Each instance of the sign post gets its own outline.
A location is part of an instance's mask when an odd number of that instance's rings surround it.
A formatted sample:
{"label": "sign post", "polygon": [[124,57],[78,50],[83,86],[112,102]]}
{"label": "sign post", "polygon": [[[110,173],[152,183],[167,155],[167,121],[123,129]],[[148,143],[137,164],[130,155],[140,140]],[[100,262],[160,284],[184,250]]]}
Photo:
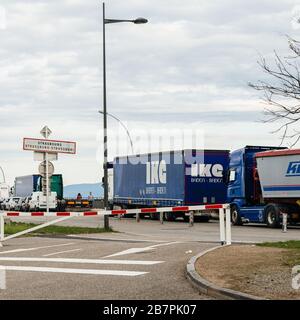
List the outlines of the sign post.
{"label": "sign post", "polygon": [[51,194],[51,178],[54,172],[54,165],[49,161],[58,160],[58,153],[75,154],[76,152],[76,144],[75,142],[55,140],[50,140],[48,139],[52,131],[47,127],[49,126],[45,126],[40,132],[44,139],[28,138],[23,138],[23,150],[29,150],[34,151],[34,160],[42,161],[39,167],[39,172],[42,177],[42,187],[43,195],[46,196],[46,208],[47,214],[49,211],[49,197]]}
{"label": "sign post", "polygon": [[[49,212],[49,190],[51,193],[51,188],[49,188],[49,165],[48,156],[48,152],[45,152],[44,154],[45,158],[46,168],[46,205],[46,210],[48,214]],[[46,126],[41,130],[42,131],[40,133],[45,137],[43,138],[48,139],[49,135],[52,133],[50,129]],[[44,177],[41,178],[44,179]]]}

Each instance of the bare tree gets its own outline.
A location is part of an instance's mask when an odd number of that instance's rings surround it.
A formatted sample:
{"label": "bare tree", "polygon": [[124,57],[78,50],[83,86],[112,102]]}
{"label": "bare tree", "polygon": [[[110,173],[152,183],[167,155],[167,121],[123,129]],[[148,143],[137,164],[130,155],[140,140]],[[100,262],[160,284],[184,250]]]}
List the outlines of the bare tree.
{"label": "bare tree", "polygon": [[281,134],[281,144],[285,141],[289,141],[290,146],[294,146],[300,139],[300,130],[297,129],[300,118],[300,72],[299,68],[300,50],[300,42],[288,37],[288,42],[292,55],[287,57],[280,57],[275,50],[274,52],[275,58],[275,63],[272,67],[263,57],[258,62],[263,71],[269,75],[272,79],[271,82],[259,81],[257,84],[249,83],[249,86],[264,93],[264,101],[268,106],[265,110],[266,120],[263,122],[279,122],[279,128],[272,132]]}

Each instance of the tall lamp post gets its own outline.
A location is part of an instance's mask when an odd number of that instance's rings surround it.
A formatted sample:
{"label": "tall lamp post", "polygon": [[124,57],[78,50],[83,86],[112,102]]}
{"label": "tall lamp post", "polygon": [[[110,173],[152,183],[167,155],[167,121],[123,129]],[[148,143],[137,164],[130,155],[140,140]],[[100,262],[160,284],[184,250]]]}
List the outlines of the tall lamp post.
{"label": "tall lamp post", "polygon": [[[112,114],[108,112],[106,112],[107,115],[114,119],[121,124],[121,125],[124,129],[125,130],[130,142],[132,154],[134,154],[134,150],[133,143],[130,133],[128,129],[122,121],[118,118]],[[104,114],[103,111],[99,110],[98,112],[103,115]]]}
{"label": "tall lamp post", "polygon": [[6,181],[4,171],[2,167],[0,165],[0,170],[2,174],[3,178],[3,183],[7,182]]}
{"label": "tall lamp post", "polygon": [[106,46],[105,25],[108,24],[113,23],[130,22],[136,24],[144,24],[148,22],[148,20],[144,18],[138,18],[133,20],[109,19],[105,19],[105,3],[103,3],[103,116],[104,146],[104,161],[103,165],[104,173],[104,208],[107,209],[108,207],[108,164],[107,141],[107,110],[106,87]]}

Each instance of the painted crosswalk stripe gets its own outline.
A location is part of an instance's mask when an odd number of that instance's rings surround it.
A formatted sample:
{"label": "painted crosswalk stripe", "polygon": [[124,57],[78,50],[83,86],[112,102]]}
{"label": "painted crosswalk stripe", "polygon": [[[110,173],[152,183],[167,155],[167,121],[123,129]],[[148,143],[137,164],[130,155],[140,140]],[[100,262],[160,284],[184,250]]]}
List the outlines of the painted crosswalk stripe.
{"label": "painted crosswalk stripe", "polygon": [[98,275],[102,275],[123,276],[132,276],[130,277],[137,276],[147,274],[148,272],[127,271],[119,270],[108,270],[86,269],[82,269],[60,268],[39,267],[27,266],[1,266],[7,271],[20,271],[31,272],[58,273],[77,274]]}
{"label": "painted crosswalk stripe", "polygon": [[181,243],[179,242],[176,241],[176,242],[163,243],[150,246],[139,248],[133,248],[127,249],[123,251],[113,254],[104,257],[102,258],[107,258],[114,257],[118,256],[131,254],[140,253],[148,251],[151,251],[157,248],[158,247],[167,246]]}
{"label": "painted crosswalk stripe", "polygon": [[89,259],[67,258],[49,258],[27,257],[0,257],[0,261],[12,261],[33,262],[53,262],[70,263],[97,264],[110,264],[131,265],[153,265],[162,263],[165,261],[155,261],[133,260],[119,260],[97,259]]}
{"label": "painted crosswalk stripe", "polygon": [[5,251],[0,251],[0,254],[17,253],[22,252],[33,251],[47,248],[51,248],[65,246],[74,245],[74,243],[66,243],[64,244],[52,245],[48,246],[36,247],[30,248],[16,249]]}
{"label": "painted crosswalk stripe", "polygon": [[60,254],[65,253],[67,253],[80,251],[83,249],[71,249],[73,250],[68,250],[57,252],[52,253],[43,255],[43,257],[46,257]]}

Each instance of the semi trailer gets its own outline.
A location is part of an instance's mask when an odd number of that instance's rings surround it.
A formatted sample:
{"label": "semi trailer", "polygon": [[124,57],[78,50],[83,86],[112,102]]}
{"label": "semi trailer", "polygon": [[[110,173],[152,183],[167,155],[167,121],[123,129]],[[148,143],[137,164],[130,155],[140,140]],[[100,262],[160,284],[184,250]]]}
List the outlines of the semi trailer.
{"label": "semi trailer", "polygon": [[[42,191],[41,175],[37,174],[32,174],[34,175],[29,175],[17,177],[15,178],[14,189],[14,196],[19,197],[26,197],[30,196],[33,192],[37,192]],[[60,200],[64,199],[63,198],[63,179],[61,174],[56,174],[51,176],[50,181],[51,187],[51,191],[56,192],[57,194],[57,198]]]}
{"label": "semi trailer", "polygon": [[[172,206],[197,205],[220,203],[225,203],[227,196],[227,187],[224,180],[225,174],[228,170],[229,158],[229,150],[191,150],[184,150],[154,153],[134,155],[115,158],[112,165],[113,175],[113,197],[110,204],[114,208],[159,207]],[[179,217],[187,218],[184,212],[169,212],[164,215],[167,220],[173,220]],[[210,217],[210,212],[196,212],[199,220],[208,221]],[[152,219],[158,219],[157,212],[150,215]]]}
{"label": "semi trailer", "polygon": [[231,206],[231,215],[233,224],[238,225],[245,223],[264,223],[271,227],[278,227],[282,220],[282,213],[287,213],[289,223],[296,223],[300,221],[300,150],[289,150],[285,148],[269,147],[246,146],[246,147],[235,151],[231,153],[228,175],[228,201]]}
{"label": "semi trailer", "polygon": [[[15,178],[14,189],[14,196],[17,197],[25,198],[26,205],[25,207],[29,210],[33,211],[38,210],[44,210],[46,207],[46,196],[43,195],[42,190],[42,185],[41,176],[37,174],[22,176]],[[49,203],[49,208],[54,210],[56,209],[60,211],[64,210],[65,206],[65,202],[63,198],[63,180],[61,174],[56,174],[51,176],[50,181],[51,191],[50,195],[48,199]]]}

